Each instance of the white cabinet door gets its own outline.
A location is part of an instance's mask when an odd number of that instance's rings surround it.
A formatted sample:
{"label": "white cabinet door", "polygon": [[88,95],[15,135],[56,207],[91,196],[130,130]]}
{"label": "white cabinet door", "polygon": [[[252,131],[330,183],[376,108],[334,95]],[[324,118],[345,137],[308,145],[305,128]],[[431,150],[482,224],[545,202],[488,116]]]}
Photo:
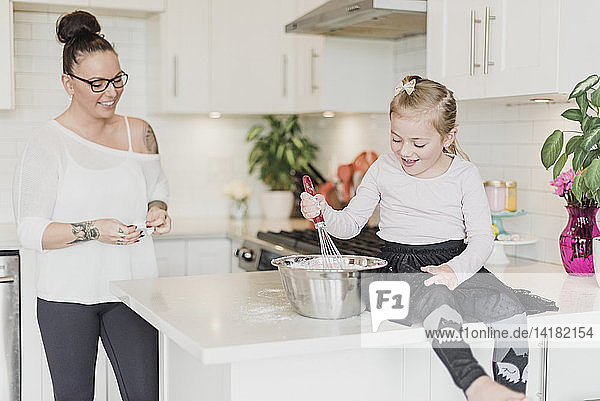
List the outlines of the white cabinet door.
{"label": "white cabinet door", "polygon": [[469,99],[565,93],[569,94],[574,85],[597,71],[596,67],[600,62],[600,53],[589,50],[595,47],[595,17],[600,11],[600,3],[583,0],[434,0],[428,0],[427,65],[427,74],[429,78],[442,82],[454,91],[457,99]]}
{"label": "white cabinet door", "polygon": [[296,111],[301,113],[331,110],[341,112],[387,112],[390,101],[393,95],[395,81],[394,72],[394,42],[385,40],[373,40],[353,38],[327,37],[313,37],[306,35],[296,35],[297,77]]}
{"label": "white cabinet door", "polygon": [[165,10],[165,0],[89,0],[89,6],[93,7],[117,10],[138,10],[148,12],[161,12]]}
{"label": "white cabinet door", "polygon": [[181,276],[185,275],[186,257],[186,249],[187,249],[185,240],[155,240],[154,242],[156,258],[160,277],[168,277]]}
{"label": "white cabinet door", "polygon": [[324,51],[325,37],[313,35],[289,34],[294,36],[295,40],[295,54],[296,58],[295,85],[296,90],[295,97],[295,111],[299,113],[306,113],[322,111],[321,100],[322,89],[319,84],[324,81],[321,77],[321,71],[322,61],[320,58]]}
{"label": "white cabinet door", "polygon": [[484,92],[482,68],[483,56],[483,22],[485,8],[480,0],[427,0],[427,72],[428,78],[441,82],[454,91],[456,99],[471,99],[484,97]]}
{"label": "white cabinet door", "polygon": [[186,275],[211,274],[222,274],[231,272],[232,253],[231,242],[229,238],[210,238],[206,239],[188,240],[187,246]]}
{"label": "white cabinet door", "polygon": [[13,59],[13,28],[12,3],[8,0],[0,0],[0,109],[12,109],[14,106],[14,82]]}
{"label": "white cabinet door", "polygon": [[19,0],[19,3],[28,3],[35,4],[43,6],[44,5],[63,5],[79,7],[87,7],[89,4],[89,0]]}
{"label": "white cabinet door", "polygon": [[[431,401],[464,401],[465,397],[464,393],[456,385],[453,381],[448,370],[443,364],[435,352],[431,348],[430,353],[430,385],[429,392]],[[494,340],[479,340],[477,341],[468,341],[474,356],[479,363],[484,369],[488,375],[492,376],[491,368],[491,364],[494,344]],[[477,326],[484,330],[482,324]]]}
{"label": "white cabinet door", "polygon": [[212,1],[212,17],[211,54],[212,60],[211,83],[211,108],[216,111],[236,114],[277,113],[290,113],[293,108],[292,68],[294,61],[292,57],[293,39],[284,33],[284,25],[293,18],[294,12],[293,1],[269,0],[241,1],[233,0]]}
{"label": "white cabinet door", "polygon": [[556,81],[558,62],[559,0],[491,0],[489,6],[483,16],[484,38],[486,27],[489,37],[489,47],[482,46],[489,56],[488,74],[485,79],[486,97],[494,97],[553,92],[557,90]]}
{"label": "white cabinet door", "polygon": [[150,47],[148,69],[148,85],[149,109],[155,112],[182,113],[205,113],[209,111],[209,29],[210,23],[209,10],[210,0],[169,0],[167,11],[159,15],[150,18],[147,29],[148,35],[148,43],[157,44]]}
{"label": "white cabinet door", "polygon": [[204,274],[215,274],[230,273],[232,264],[232,250],[231,239],[224,237],[219,238],[183,239],[162,239],[154,241],[156,258],[160,277],[169,277]]}
{"label": "white cabinet door", "polygon": [[591,400],[600,398],[600,385],[598,381],[598,371],[597,367],[600,360],[600,351],[597,341],[590,341],[590,348],[580,347],[575,348],[571,347],[566,347],[558,342],[551,343],[548,351],[547,380],[547,388],[546,401]]}

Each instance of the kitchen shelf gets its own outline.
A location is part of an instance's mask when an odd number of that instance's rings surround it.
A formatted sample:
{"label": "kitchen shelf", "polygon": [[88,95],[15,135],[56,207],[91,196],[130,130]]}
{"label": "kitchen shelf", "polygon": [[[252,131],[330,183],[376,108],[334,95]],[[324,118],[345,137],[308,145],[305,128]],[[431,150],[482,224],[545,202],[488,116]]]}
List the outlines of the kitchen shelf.
{"label": "kitchen shelf", "polygon": [[499,230],[499,231],[498,235],[503,234],[508,234],[504,229],[503,227],[502,218],[511,217],[521,216],[526,214],[527,213],[523,210],[519,210],[519,211],[512,212],[508,211],[496,212],[491,213],[492,219],[492,224],[496,225]]}
{"label": "kitchen shelf", "polygon": [[[509,246],[528,245],[536,243],[539,240],[533,236],[525,234],[519,234],[519,240],[494,240],[494,247],[491,254],[486,263],[494,265],[500,265],[507,264],[510,262],[505,252],[505,246]],[[492,222],[499,230],[498,235],[504,234],[505,235],[512,235],[504,229],[502,219],[504,218],[520,216],[527,214],[524,210],[519,210],[514,212],[506,211],[492,213]]]}

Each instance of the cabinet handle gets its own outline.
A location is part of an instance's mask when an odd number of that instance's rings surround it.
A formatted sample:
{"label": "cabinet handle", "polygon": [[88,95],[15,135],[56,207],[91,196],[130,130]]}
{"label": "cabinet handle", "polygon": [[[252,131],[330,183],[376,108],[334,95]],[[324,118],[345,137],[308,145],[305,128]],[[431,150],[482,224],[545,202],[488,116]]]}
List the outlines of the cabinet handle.
{"label": "cabinet handle", "polygon": [[541,365],[540,386],[540,390],[537,394],[539,401],[546,401],[547,397],[547,381],[548,349],[548,338],[543,336],[542,342],[539,344],[541,348]]}
{"label": "cabinet handle", "polygon": [[311,93],[314,94],[318,89],[319,91],[319,87],[316,82],[316,61],[319,56],[319,55],[316,51],[316,49],[312,48],[311,51]]}
{"label": "cabinet handle", "polygon": [[13,276],[3,276],[1,277],[0,278],[0,283],[11,283],[15,281],[15,277]]}
{"label": "cabinet handle", "polygon": [[173,78],[173,96],[176,97],[178,96],[178,57],[176,54],[173,58],[173,65],[174,69]]}
{"label": "cabinet handle", "polygon": [[469,71],[469,75],[473,77],[475,67],[480,67],[480,65],[475,63],[475,32],[476,34],[475,27],[475,23],[481,23],[481,20],[476,18],[476,14],[475,10],[471,10],[470,17],[470,52]]}
{"label": "cabinet handle", "polygon": [[282,57],[282,94],[284,98],[288,96],[288,57],[285,53]]}
{"label": "cabinet handle", "polygon": [[491,20],[495,20],[497,18],[491,14],[490,8],[488,5],[485,9],[485,13],[484,36],[484,52],[483,69],[483,73],[486,74],[488,73],[488,67],[494,65],[494,63],[490,61],[489,52],[490,23]]}

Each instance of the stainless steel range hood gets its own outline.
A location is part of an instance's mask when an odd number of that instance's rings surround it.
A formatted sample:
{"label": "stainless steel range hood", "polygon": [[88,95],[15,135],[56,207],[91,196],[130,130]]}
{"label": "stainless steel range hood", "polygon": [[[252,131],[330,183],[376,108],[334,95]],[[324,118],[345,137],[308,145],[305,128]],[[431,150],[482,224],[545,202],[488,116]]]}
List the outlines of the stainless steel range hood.
{"label": "stainless steel range hood", "polygon": [[316,9],[286,25],[285,32],[357,37],[380,39],[397,39],[408,36],[426,33],[426,0],[331,0]]}

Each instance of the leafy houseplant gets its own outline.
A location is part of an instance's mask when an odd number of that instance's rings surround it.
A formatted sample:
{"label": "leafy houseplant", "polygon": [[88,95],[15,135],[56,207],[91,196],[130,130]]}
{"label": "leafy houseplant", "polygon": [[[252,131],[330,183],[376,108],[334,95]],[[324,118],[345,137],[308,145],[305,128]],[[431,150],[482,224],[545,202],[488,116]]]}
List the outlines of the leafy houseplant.
{"label": "leafy houseplant", "polygon": [[315,159],[318,148],[310,139],[302,135],[297,115],[292,115],[283,121],[272,115],[267,115],[263,117],[268,124],[268,131],[263,125],[259,124],[252,126],[247,135],[247,141],[253,143],[248,159],[250,173],[257,171],[260,178],[272,191],[286,191],[287,201],[287,216],[279,215],[275,216],[271,214],[274,206],[274,200],[266,200],[263,194],[263,211],[267,217],[289,217],[292,205],[292,196],[291,191],[294,185],[294,180],[291,174],[292,171],[302,171],[308,169],[308,164]]}
{"label": "leafy houseplant", "polygon": [[248,131],[247,141],[254,144],[249,155],[249,172],[252,173],[257,170],[262,181],[273,190],[292,190],[293,182],[290,172],[294,170],[301,170],[307,168],[308,163],[314,160],[318,147],[302,134],[297,115],[293,115],[283,121],[272,115],[267,115],[263,118],[268,122],[269,131],[265,133],[265,127],[259,123],[255,125]]}
{"label": "leafy houseplant", "polygon": [[[582,168],[581,174],[576,175],[572,184],[572,192],[576,200],[581,204],[587,199],[597,206],[600,202],[600,87],[593,88],[600,80],[599,75],[592,75],[577,84],[569,96],[569,99],[576,98],[578,108],[568,109],[560,115],[569,120],[580,122],[581,131],[563,131],[577,134],[568,140],[563,152],[564,134],[562,130],[555,130],[545,141],[541,150],[541,157],[542,163],[547,170],[553,165],[553,180],[560,174],[570,155],[572,155],[572,167],[575,172]],[[587,114],[591,110],[594,114]]]}
{"label": "leafy houseplant", "polygon": [[[600,87],[594,88],[600,80],[599,75],[592,75],[577,84],[568,99],[576,98],[578,108],[569,109],[560,114],[566,119],[579,122],[581,131],[564,131],[576,134],[567,141],[563,152],[564,132],[556,129],[545,141],[541,150],[541,162],[547,170],[553,165],[553,180],[550,184],[556,187],[555,194],[564,197],[567,201],[569,220],[559,239],[559,244],[562,261],[567,273],[578,275],[594,274],[594,270],[592,250],[593,246],[592,238],[600,235],[596,222],[596,216],[600,199]],[[572,170],[560,174],[572,154]]]}

